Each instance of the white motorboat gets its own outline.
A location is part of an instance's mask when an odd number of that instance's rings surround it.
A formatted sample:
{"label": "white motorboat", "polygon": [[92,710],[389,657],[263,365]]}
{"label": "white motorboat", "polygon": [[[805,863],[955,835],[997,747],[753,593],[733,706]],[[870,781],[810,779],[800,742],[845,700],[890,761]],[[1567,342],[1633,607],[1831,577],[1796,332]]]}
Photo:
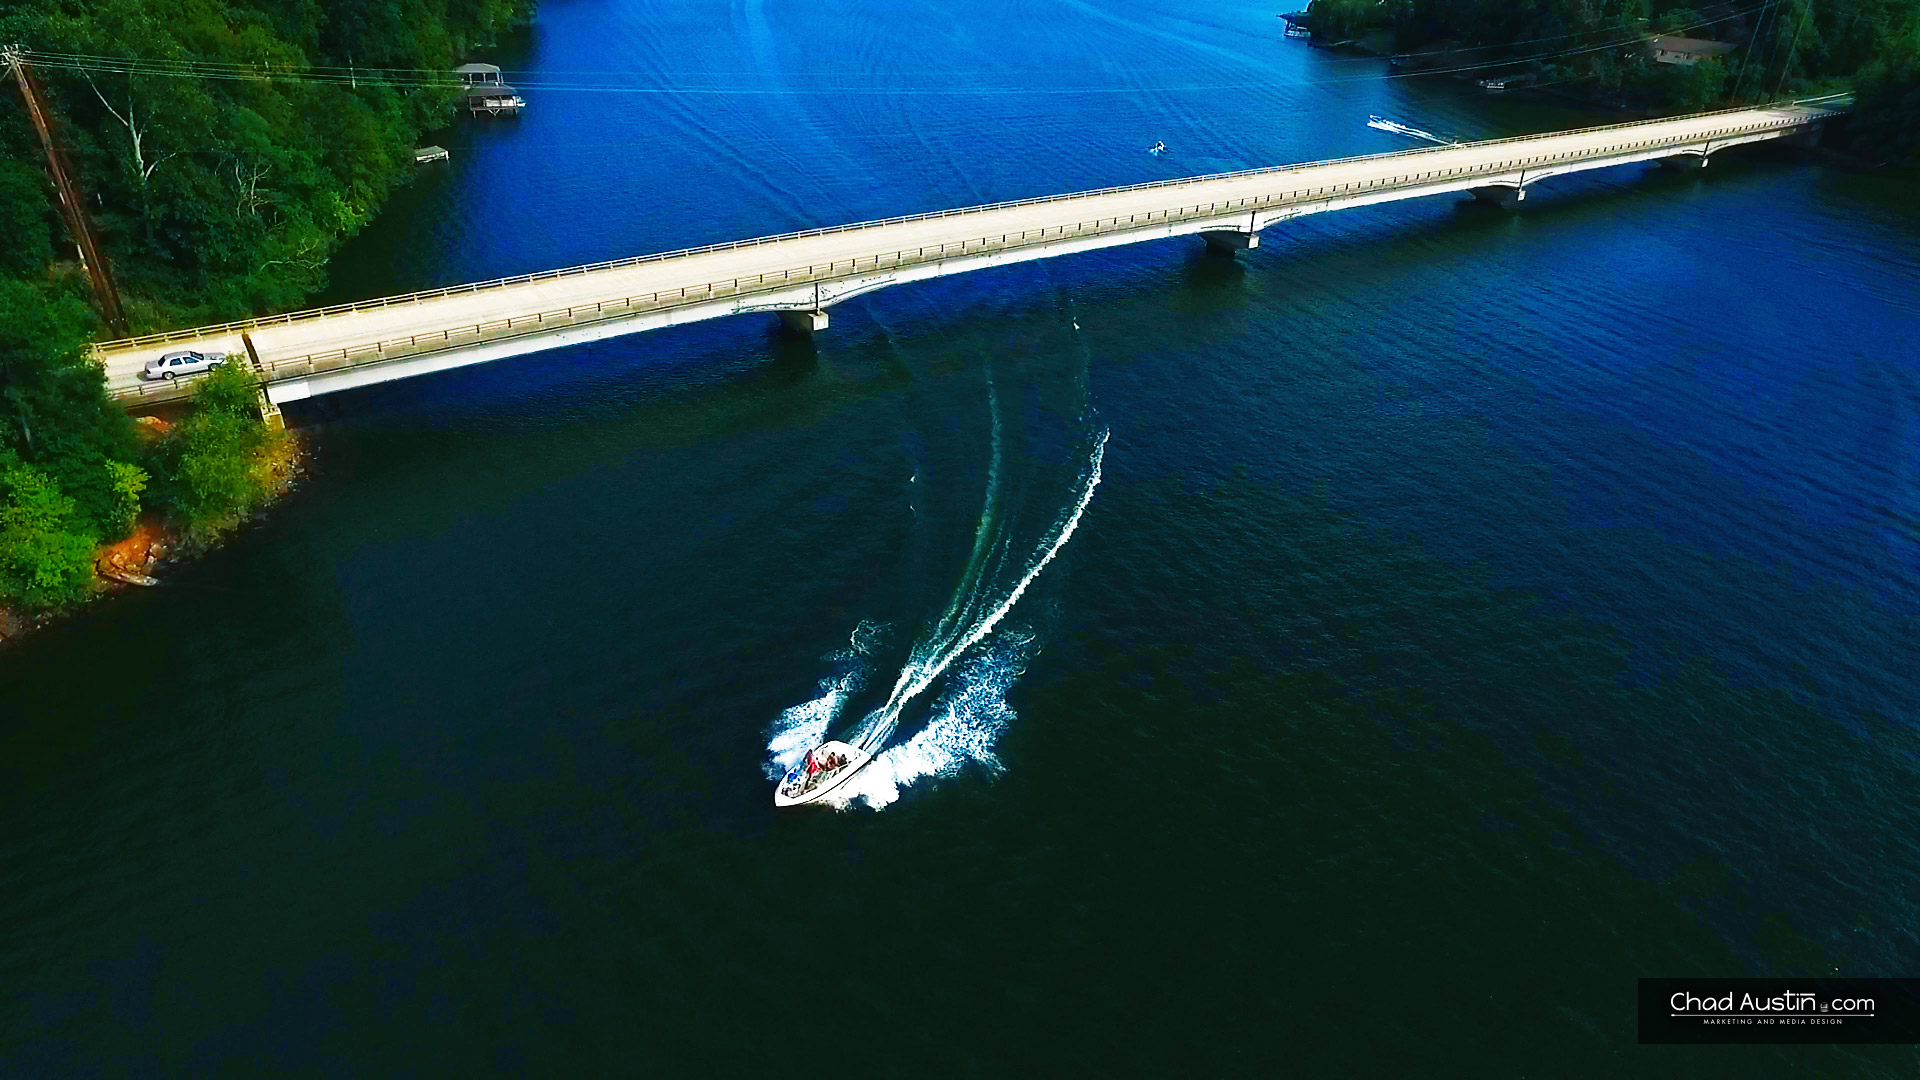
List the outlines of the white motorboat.
{"label": "white motorboat", "polygon": [[774,794],[774,806],[779,807],[799,805],[816,801],[843,783],[872,759],[869,753],[848,743],[833,740],[825,742],[809,751],[804,759],[784,776]]}

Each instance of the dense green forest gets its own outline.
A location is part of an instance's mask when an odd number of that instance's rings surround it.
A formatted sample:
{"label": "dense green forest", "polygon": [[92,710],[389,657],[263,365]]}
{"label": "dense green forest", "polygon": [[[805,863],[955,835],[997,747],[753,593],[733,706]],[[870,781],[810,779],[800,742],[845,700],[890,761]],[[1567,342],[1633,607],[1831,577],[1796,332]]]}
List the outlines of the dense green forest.
{"label": "dense green forest", "polygon": [[[475,48],[526,17],[527,0],[353,0],[323,4],[310,0],[43,0],[16,5],[0,21],[0,42],[19,42],[37,54],[98,59],[34,65],[54,102],[63,141],[93,201],[93,214],[137,327],[218,320],[295,306],[324,282],[326,260],[342,239],[356,231],[412,169],[410,151],[419,132],[445,124],[453,95],[446,83],[417,85],[421,75],[447,72]],[[0,221],[24,225],[33,242],[11,255],[17,271],[44,268],[61,227],[48,208],[37,144],[11,88],[14,105],[3,110],[6,171],[0,175]],[[407,71],[417,84],[402,89],[378,75],[384,70]],[[217,78],[163,73],[182,60]],[[337,70],[336,78],[292,77],[297,73]]]}
{"label": "dense green forest", "polygon": [[[453,92],[444,73],[528,18],[532,0],[0,0],[0,42],[28,49],[102,246],[122,292],[133,332],[294,308],[324,284],[327,259],[410,173],[416,137],[449,121]],[[0,605],[62,608],[90,594],[94,547],[127,534],[141,510],[160,510],[191,531],[216,528],[253,508],[267,490],[258,459],[271,440],[254,412],[251,386],[237,369],[205,381],[194,414],[161,438],[146,437],[109,398],[85,345],[103,335],[18,88],[9,77],[0,106],[0,416]]]}
{"label": "dense green forest", "polygon": [[[1914,59],[1920,51],[1920,0],[1756,0],[1711,4],[1690,0],[1314,0],[1309,9],[1315,39],[1331,42],[1371,38],[1390,50],[1411,55],[1414,66],[1443,71],[1495,66],[1530,71],[1541,85],[1578,93],[1603,102],[1635,108],[1689,110],[1860,86],[1859,111],[1851,127],[1864,154],[1877,160],[1914,164],[1915,132],[1920,120]],[[1656,64],[1640,39],[1650,33],[1719,41],[1734,46],[1721,57],[1694,65]]]}

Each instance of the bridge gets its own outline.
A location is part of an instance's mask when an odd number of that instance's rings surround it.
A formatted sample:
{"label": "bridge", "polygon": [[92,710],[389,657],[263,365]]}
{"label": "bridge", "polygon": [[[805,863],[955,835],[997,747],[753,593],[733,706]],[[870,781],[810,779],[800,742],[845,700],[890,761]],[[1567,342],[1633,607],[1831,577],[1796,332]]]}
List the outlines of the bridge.
{"label": "bridge", "polygon": [[1262,230],[1304,215],[1460,191],[1502,206],[1523,200],[1531,184],[1570,173],[1651,160],[1686,169],[1704,167],[1713,153],[1746,143],[1809,136],[1845,103],[1812,100],[1126,186],[837,226],[575,267],[237,322],[105,342],[94,346],[114,395],[130,408],[190,396],[191,379],[152,383],[139,377],[146,361],[178,348],[225,352],[246,365],[262,385],[266,410],[275,417],[282,403],[452,368],[723,316],[772,312],[802,333],[824,330],[831,305],[885,287],[1005,264],[1196,233],[1221,251],[1256,248]]}

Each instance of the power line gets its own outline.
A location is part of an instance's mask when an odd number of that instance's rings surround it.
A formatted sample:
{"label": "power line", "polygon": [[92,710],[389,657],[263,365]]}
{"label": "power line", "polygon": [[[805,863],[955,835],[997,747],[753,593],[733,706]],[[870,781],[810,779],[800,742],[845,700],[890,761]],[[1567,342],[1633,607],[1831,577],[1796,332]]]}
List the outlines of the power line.
{"label": "power line", "polygon": [[[1751,66],[1756,45],[1766,24],[1766,13],[1763,13],[1749,37],[1746,50],[1743,56],[1741,67],[1736,77],[1733,98],[1737,101],[1741,99],[1747,72]],[[1778,4],[1772,7],[1771,13],[1777,25]],[[1764,80],[1764,64],[1759,79]]]}
{"label": "power line", "polygon": [[1784,85],[1785,79],[1795,57],[1798,39],[1812,10],[1812,0],[1802,0],[1805,4],[1800,21],[1790,43],[1786,60],[1783,64],[1781,74],[1776,86],[1775,98],[1777,98]]}
{"label": "power line", "polygon": [[[1396,71],[1278,83],[1265,81],[1129,87],[913,87],[833,86],[765,88],[737,87],[641,86],[540,81],[549,75],[626,73],[515,73],[532,79],[515,79],[521,88],[549,91],[704,96],[811,96],[815,95],[910,96],[1062,96],[1270,89],[1280,86],[1308,86],[1461,73],[1600,52],[1643,40],[1637,30],[1633,35],[1581,47],[1417,71]],[[328,67],[282,68],[211,61],[102,56],[76,53],[28,53],[40,66],[57,70],[232,81],[285,81],[340,85],[366,80],[405,89],[458,89],[451,73],[401,68]],[[1687,32],[1752,13],[1775,9],[1785,0],[1765,0],[1757,5],[1683,28]],[[1582,35],[1570,34],[1532,40],[1554,40]],[[1476,46],[1466,52],[1506,46]],[[1452,53],[1429,52],[1409,55],[1448,55]]]}

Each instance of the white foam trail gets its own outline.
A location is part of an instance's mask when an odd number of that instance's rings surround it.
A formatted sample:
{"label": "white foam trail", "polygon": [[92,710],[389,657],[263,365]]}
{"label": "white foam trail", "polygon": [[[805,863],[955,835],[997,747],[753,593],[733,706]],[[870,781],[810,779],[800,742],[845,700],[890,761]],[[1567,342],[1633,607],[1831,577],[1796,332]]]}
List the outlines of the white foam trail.
{"label": "white foam trail", "polygon": [[784,710],[772,725],[768,745],[769,759],[766,768],[768,778],[777,781],[802,760],[807,751],[822,742],[850,699],[865,687],[870,671],[870,659],[877,641],[887,630],[885,625],[864,621],[854,629],[847,648],[828,656],[843,670],[819,681],[819,697]]}
{"label": "white foam trail", "polygon": [[[981,517],[977,523],[974,543],[953,598],[935,628],[928,636],[928,642],[938,642],[948,638],[970,617],[979,594],[978,586],[999,518],[999,494],[1002,453],[1002,428],[997,403],[997,392],[990,369],[986,374],[991,422],[991,450],[987,483]],[[923,645],[916,647],[915,660],[919,660]]]}
{"label": "white foam trail", "polygon": [[1424,139],[1442,145],[1453,145],[1455,141],[1446,139],[1425,131],[1375,116],[1370,116],[1367,126],[1380,130],[1415,138]]}
{"label": "white foam trail", "polygon": [[1025,670],[1036,638],[1030,633],[1002,633],[989,651],[976,653],[956,666],[941,697],[933,706],[928,724],[906,741],[886,748],[869,764],[823,800],[841,810],[860,801],[877,810],[897,800],[903,789],[923,777],[952,775],[972,761],[994,774],[1004,770],[991,748],[1015,715],[1005,695]]}
{"label": "white foam trail", "polygon": [[1095,442],[1085,484],[1070,512],[1059,523],[1050,542],[1003,601],[956,640],[947,641],[932,649],[916,649],[884,705],[867,717],[852,742],[872,753],[891,733],[904,706],[934,682],[959,657],[987,636],[1014,606],[1072,536],[1101,479],[1103,455],[1109,432],[1102,430]]}
{"label": "white foam trail", "polygon": [[[967,568],[934,632],[916,646],[887,700],[844,737],[876,755],[871,762],[821,801],[841,809],[862,801],[877,809],[897,800],[902,789],[921,777],[952,774],[971,760],[996,773],[1002,768],[991,747],[1015,714],[1004,695],[1025,670],[1036,637],[1031,631],[1004,632],[984,649],[970,652],[990,636],[1073,535],[1100,481],[1108,431],[1102,430],[1095,440],[1078,498],[1056,521],[1051,538],[1043,543],[1012,590],[982,618],[975,615],[988,598],[981,584],[988,571],[1003,566],[1012,540],[999,529],[1001,433],[996,407],[986,499]],[[877,642],[887,627],[863,621],[846,649],[830,658],[848,664],[842,674],[820,681],[821,696],[783,711],[770,733],[767,776],[777,781],[802,761],[808,750],[824,741],[849,699],[863,690]],[[882,749],[906,705],[951,668],[955,669],[929,715],[928,724],[903,743]]]}

